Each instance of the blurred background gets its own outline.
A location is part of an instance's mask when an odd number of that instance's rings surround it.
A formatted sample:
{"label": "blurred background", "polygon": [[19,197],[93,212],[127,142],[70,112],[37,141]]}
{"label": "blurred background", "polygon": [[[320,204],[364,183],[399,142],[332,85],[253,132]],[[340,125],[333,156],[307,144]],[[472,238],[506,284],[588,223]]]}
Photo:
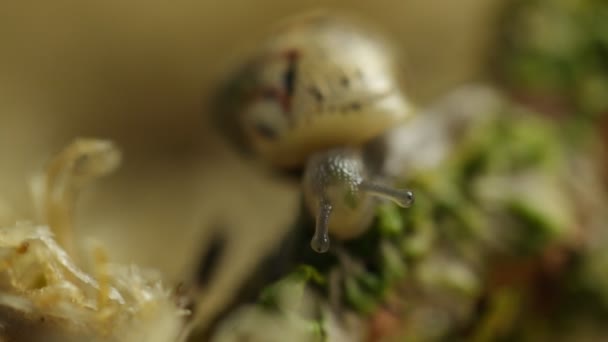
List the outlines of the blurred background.
{"label": "blurred background", "polygon": [[[112,246],[115,258],[161,268],[173,280],[187,265],[188,251],[198,248],[203,230],[215,220],[224,220],[225,210],[245,216],[254,237],[264,240],[264,232],[284,226],[290,219],[298,198],[289,184],[279,184],[234,156],[205,122],[205,99],[232,65],[229,61],[264,37],[280,20],[303,11],[321,8],[345,10],[374,23],[401,44],[408,59],[413,96],[420,101],[429,100],[458,83],[481,77],[488,49],[494,42],[492,25],[504,0],[466,0],[453,5],[430,1],[314,1],[286,2],[270,1],[179,1],[170,3],[135,1],[129,2],[117,1],[85,3],[70,1],[42,3],[4,1],[0,6],[0,90],[0,195],[23,217],[31,216],[27,177],[42,166],[48,158],[76,137],[100,137],[114,140],[124,152],[124,163],[116,174],[104,180],[84,195],[78,214],[78,226],[95,230],[78,232],[84,236],[92,235]],[[166,253],[176,253],[175,258],[168,258]]]}
{"label": "blurred background", "polygon": [[252,160],[240,158],[206,120],[206,100],[241,52],[255,45],[278,22],[291,15],[318,8],[347,11],[377,25],[403,49],[412,99],[424,106],[456,86],[472,81],[490,81],[500,84],[514,98],[552,115],[580,117],[577,126],[600,126],[608,104],[608,7],[600,0],[517,1],[511,0],[469,0],[453,1],[425,0],[243,1],[110,1],[84,2],[65,0],[49,2],[0,1],[0,223],[34,216],[27,181],[54,154],[76,137],[98,137],[112,140],[124,151],[124,161],[119,170],[87,190],[79,203],[76,220],[77,238],[93,238],[108,246],[113,260],[161,269],[170,284],[186,279],[212,229],[220,225],[238,236],[228,248],[230,271],[221,274],[215,286],[226,290],[225,294],[212,297],[210,302],[224,302],[244,272],[255,264],[254,255],[265,252],[295,218],[299,203],[298,185],[276,178]]}

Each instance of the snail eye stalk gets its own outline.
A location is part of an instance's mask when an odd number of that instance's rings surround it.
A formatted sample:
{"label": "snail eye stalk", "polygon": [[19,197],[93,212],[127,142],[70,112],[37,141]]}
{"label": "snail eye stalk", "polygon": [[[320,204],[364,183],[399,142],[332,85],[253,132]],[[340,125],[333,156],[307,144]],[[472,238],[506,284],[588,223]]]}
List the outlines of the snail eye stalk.
{"label": "snail eye stalk", "polygon": [[312,249],[318,253],[324,253],[328,251],[330,247],[329,230],[329,220],[333,207],[331,203],[325,199],[321,199],[319,205],[319,211],[316,219],[316,223],[315,232],[311,241],[311,245]]}
{"label": "snail eye stalk", "polygon": [[366,192],[371,195],[384,199],[387,199],[392,201],[398,205],[404,208],[409,208],[413,204],[414,200],[414,195],[412,191],[404,189],[398,189],[368,181],[363,181],[360,185],[360,190]]}

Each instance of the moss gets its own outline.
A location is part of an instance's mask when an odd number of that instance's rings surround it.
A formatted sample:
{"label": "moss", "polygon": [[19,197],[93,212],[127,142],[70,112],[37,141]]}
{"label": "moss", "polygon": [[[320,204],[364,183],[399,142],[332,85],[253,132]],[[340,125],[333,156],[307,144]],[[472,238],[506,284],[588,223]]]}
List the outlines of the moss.
{"label": "moss", "polygon": [[608,3],[600,0],[566,1],[540,0],[519,0],[513,2],[505,16],[497,69],[500,76],[511,89],[524,94],[534,102],[542,103],[547,96],[559,100],[565,107],[556,110],[569,112],[574,115],[593,118],[608,113],[608,104],[605,94],[608,78]]}
{"label": "moss", "polygon": [[[499,115],[470,131],[442,163],[435,168],[412,174],[398,182],[414,190],[417,200],[411,208],[403,209],[389,203],[379,205],[372,228],[357,239],[341,243],[340,253],[312,256],[309,251],[295,255],[296,260],[311,266],[327,279],[332,271],[342,270],[339,288],[343,291],[341,298],[330,298],[329,283],[316,282],[315,286],[324,300],[337,301],[341,307],[368,318],[384,305],[395,306],[394,293],[405,290],[397,301],[414,312],[438,311],[445,315],[446,330],[439,335],[464,337],[480,340],[517,337],[550,336],[552,322],[546,322],[531,308],[536,302],[528,302],[528,298],[536,299],[537,283],[546,277],[543,264],[546,256],[558,250],[566,256],[570,255],[571,238],[576,235],[576,198],[569,184],[571,154],[576,149],[562,143],[559,129],[550,121],[530,116],[515,105],[506,104]],[[412,326],[410,334],[426,330],[414,316],[405,319]],[[491,306],[480,311],[472,310],[485,298],[491,301]],[[309,231],[314,222],[300,223],[297,228]],[[526,319],[536,319],[537,325],[527,326]],[[404,339],[417,338],[404,332]],[[348,256],[346,264],[339,254]],[[551,282],[551,291],[558,291]]]}

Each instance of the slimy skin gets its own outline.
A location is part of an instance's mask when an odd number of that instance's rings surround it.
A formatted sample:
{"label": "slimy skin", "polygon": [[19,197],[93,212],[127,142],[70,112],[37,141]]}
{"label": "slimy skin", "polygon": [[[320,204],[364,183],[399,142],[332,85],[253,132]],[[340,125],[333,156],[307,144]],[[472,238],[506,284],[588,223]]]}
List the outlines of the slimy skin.
{"label": "slimy skin", "polygon": [[408,207],[413,203],[414,197],[412,191],[395,189],[381,184],[370,181],[360,151],[350,148],[337,148],[315,154],[309,161],[304,176],[303,184],[305,201],[310,211],[317,219],[315,233],[311,242],[311,248],[320,253],[328,251],[330,246],[329,233],[341,240],[352,239],[362,234],[369,226],[373,217],[373,211],[376,198],[385,198],[393,201],[403,207]]}

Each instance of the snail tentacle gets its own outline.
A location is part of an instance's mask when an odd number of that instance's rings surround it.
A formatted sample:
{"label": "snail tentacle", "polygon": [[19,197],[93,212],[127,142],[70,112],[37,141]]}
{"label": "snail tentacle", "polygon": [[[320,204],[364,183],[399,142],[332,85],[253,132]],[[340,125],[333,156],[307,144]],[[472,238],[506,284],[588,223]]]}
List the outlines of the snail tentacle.
{"label": "snail tentacle", "polygon": [[330,247],[329,230],[329,221],[333,207],[330,201],[322,197],[319,204],[319,211],[316,219],[316,223],[315,232],[311,241],[311,245],[312,249],[319,253],[324,253],[328,251]]}
{"label": "snail tentacle", "polygon": [[360,189],[366,192],[371,195],[381,198],[390,200],[400,206],[404,208],[409,208],[413,203],[415,198],[413,193],[411,190],[403,189],[398,189],[380,184],[373,182],[367,181],[363,181],[360,185]]}

